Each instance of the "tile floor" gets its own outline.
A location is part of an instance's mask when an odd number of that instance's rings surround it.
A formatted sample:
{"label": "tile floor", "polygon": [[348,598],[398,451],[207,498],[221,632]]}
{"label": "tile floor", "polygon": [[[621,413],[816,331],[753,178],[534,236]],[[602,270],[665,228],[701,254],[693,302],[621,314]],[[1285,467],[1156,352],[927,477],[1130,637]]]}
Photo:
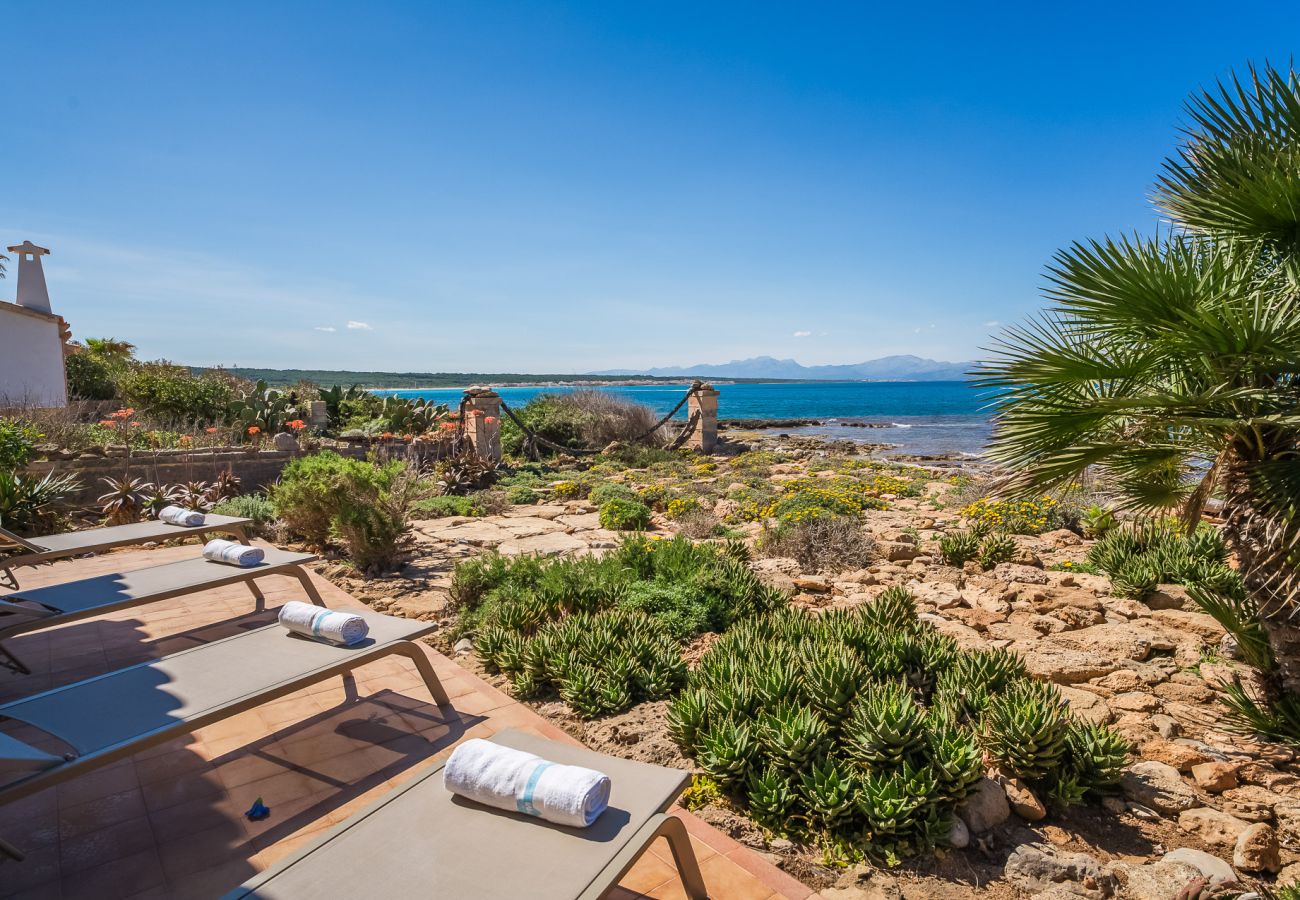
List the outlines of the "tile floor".
{"label": "tile floor", "polygon": [[[443,717],[408,661],[385,660],[358,671],[352,684],[335,678],[21,800],[0,805],[0,835],[28,853],[23,863],[0,862],[0,897],[60,900],[133,898],[215,898],[450,752],[458,741],[514,727],[566,742],[574,739],[511,698],[429,648],[434,667],[452,699],[455,715]],[[21,677],[0,669],[0,703],[266,624],[283,601],[302,597],[297,581],[273,576],[262,581],[267,607],[261,611],[245,587],[223,588],[18,637],[7,644],[34,672]],[[691,834],[710,895],[717,900],[808,900],[816,895],[762,858],[684,811],[679,811]],[[107,554],[19,572],[22,586],[31,587],[192,557],[197,544]],[[661,839],[609,896],[619,900],[684,897],[666,844]],[[329,606],[344,609],[359,602],[318,576],[313,576]],[[242,814],[259,797],[273,812],[264,822],[249,822]],[[21,734],[10,722],[2,730]]]}

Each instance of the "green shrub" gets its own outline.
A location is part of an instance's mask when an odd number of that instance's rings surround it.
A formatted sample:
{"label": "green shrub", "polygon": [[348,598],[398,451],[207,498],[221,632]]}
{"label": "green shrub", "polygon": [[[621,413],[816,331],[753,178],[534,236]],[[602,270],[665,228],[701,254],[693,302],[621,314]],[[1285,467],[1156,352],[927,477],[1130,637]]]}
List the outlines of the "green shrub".
{"label": "green shrub", "polygon": [[[659,417],[648,407],[599,390],[577,390],[567,393],[545,393],[536,395],[515,414],[536,433],[547,440],[564,447],[585,448],[601,448],[615,442],[627,445],[645,441],[643,435]],[[508,417],[502,424],[501,438],[504,451],[512,455],[522,455],[524,448],[524,435]],[[549,448],[541,447],[539,451],[550,454]],[[649,435],[649,441],[657,441],[657,435]]]}
{"label": "green shrub", "polygon": [[218,373],[208,372],[195,377],[188,368],[164,363],[142,363],[133,365],[118,376],[117,394],[123,403],[138,410],[141,415],[176,423],[207,423],[224,421],[228,406],[234,394],[230,380]]}
{"label": "green shrub", "polygon": [[24,536],[32,536],[51,533],[58,530],[64,521],[57,507],[69,495],[80,488],[80,483],[74,475],[50,473],[40,478],[21,475],[12,470],[0,469],[0,526]]}
{"label": "green shrub", "polygon": [[649,526],[651,511],[645,504],[635,500],[611,499],[600,507],[599,520],[602,527],[611,530],[627,531],[632,530],[643,530]]}
{"label": "green shrub", "polygon": [[65,372],[69,397],[73,399],[96,401],[111,400],[115,398],[117,390],[114,378],[114,370],[109,364],[95,354],[82,350],[65,357]]}
{"label": "green shrub", "polygon": [[435,496],[421,499],[413,503],[411,509],[411,516],[416,519],[429,519],[453,516],[463,516],[470,517],[483,515],[483,511],[470,496]]}
{"label": "green shrub", "polygon": [[1116,527],[1118,522],[1114,512],[1095,503],[1082,511],[1080,518],[1080,525],[1085,537],[1092,538],[1102,538]]}
{"label": "green shrub", "polygon": [[341,475],[363,463],[345,458],[331,451],[324,452],[292,460],[282,471],[279,482],[270,493],[278,514],[288,531],[301,537],[310,545],[321,548],[328,544],[333,518],[338,507],[337,488]]}
{"label": "green shrub", "polygon": [[588,492],[587,497],[592,504],[599,507],[612,499],[635,501],[639,499],[635,490],[626,484],[614,482],[605,482],[595,486]]}
{"label": "green shrub", "polygon": [[620,607],[645,613],[660,622],[669,634],[676,640],[684,642],[709,629],[715,616],[707,598],[688,584],[653,581],[638,581],[629,585],[625,595],[619,602]]}
{"label": "green shrub", "polygon": [[404,553],[409,526],[408,517],[409,509],[421,490],[418,480],[399,462],[381,466],[367,463],[365,468],[357,467],[343,473],[339,481],[339,503],[333,519],[333,528],[342,541],[351,562],[364,572],[383,572],[395,567]]}
{"label": "green shrub", "polygon": [[11,470],[23,467],[29,462],[35,445],[44,437],[35,427],[16,419],[0,417],[0,470]]}
{"label": "green shrub", "polygon": [[267,533],[276,520],[275,504],[263,494],[246,494],[222,500],[213,506],[212,512],[222,515],[252,519],[254,531],[260,534]]}
{"label": "green shrub", "polygon": [[1126,760],[1128,745],[1112,730],[1073,719],[1054,686],[1029,679],[1020,659],[1005,651],[965,652],[918,618],[914,599],[905,590],[893,589],[858,608],[814,613],[789,607],[737,622],[701,656],[683,691],[668,704],[668,732],[688,756],[766,827],[807,840],[859,847],[874,858],[890,861],[927,849],[945,836],[953,812],[983,776],[985,752],[1054,802],[1069,803],[1113,785]]}
{"label": "green shrub", "polygon": [[1162,522],[1147,522],[1112,529],[1089,549],[1087,561],[1110,576],[1113,589],[1122,596],[1141,600],[1162,583],[1174,583],[1200,587],[1211,593],[1234,596],[1242,591],[1241,576],[1226,564],[1227,551],[1222,538],[1214,528],[1203,524],[1190,535],[1182,534],[1175,525]]}
{"label": "green shrub", "polygon": [[506,488],[506,495],[510,503],[521,505],[531,505],[537,503],[540,498],[540,494],[530,485],[519,484]]}

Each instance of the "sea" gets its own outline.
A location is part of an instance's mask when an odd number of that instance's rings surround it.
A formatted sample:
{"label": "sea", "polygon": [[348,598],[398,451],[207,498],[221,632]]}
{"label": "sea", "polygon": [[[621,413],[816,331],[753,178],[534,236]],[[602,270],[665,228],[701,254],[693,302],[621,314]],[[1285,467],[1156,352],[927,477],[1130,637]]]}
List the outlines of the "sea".
{"label": "sea", "polygon": [[[928,382],[814,382],[717,384],[720,419],[817,419],[822,424],[780,429],[780,433],[823,437],[886,446],[871,452],[883,456],[942,456],[980,458],[992,431],[986,396],[973,384],[963,381]],[[687,384],[659,384],[651,385],[603,386],[598,389],[645,404],[664,414],[676,404],[686,390]],[[560,387],[498,387],[497,392],[515,409],[540,393],[562,393],[580,388]],[[463,393],[458,389],[379,391],[414,398],[422,398],[456,407]],[[855,427],[866,423],[879,427]],[[685,409],[678,416],[685,419]]]}

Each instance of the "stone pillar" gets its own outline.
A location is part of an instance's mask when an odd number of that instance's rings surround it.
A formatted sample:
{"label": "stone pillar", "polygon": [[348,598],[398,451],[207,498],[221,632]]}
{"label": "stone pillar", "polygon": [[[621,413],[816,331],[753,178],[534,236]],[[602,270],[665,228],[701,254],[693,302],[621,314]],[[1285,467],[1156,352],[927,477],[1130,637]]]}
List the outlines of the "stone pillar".
{"label": "stone pillar", "polygon": [[712,453],[717,443],[718,431],[718,391],[709,384],[702,384],[699,390],[689,397],[687,407],[688,417],[699,413],[699,420],[694,431],[687,440],[686,446],[702,453]]}
{"label": "stone pillar", "polygon": [[465,421],[464,432],[475,452],[480,458],[500,462],[502,458],[500,431],[501,399],[499,395],[489,388],[473,386],[465,391]]}
{"label": "stone pillar", "polygon": [[322,400],[314,400],[309,402],[308,423],[312,428],[321,429],[325,428],[328,424],[328,411],[326,402]]}

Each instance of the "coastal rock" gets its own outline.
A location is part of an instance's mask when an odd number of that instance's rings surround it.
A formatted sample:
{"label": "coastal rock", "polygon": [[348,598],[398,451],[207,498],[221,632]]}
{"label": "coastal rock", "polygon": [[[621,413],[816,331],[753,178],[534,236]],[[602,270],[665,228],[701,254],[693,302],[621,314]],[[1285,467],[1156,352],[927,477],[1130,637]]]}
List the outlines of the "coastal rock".
{"label": "coastal rock", "polygon": [[1017,563],[1002,563],[993,568],[993,577],[1002,582],[1032,585],[1044,585],[1048,583],[1048,577],[1042,570],[1034,566]]}
{"label": "coastal rock", "polygon": [[1161,814],[1174,815],[1201,805],[1194,791],[1182,781],[1176,768],[1152,759],[1132,764],[1122,775],[1120,785],[1126,797]]}
{"label": "coastal rock", "polygon": [[1243,830],[1236,841],[1233,854],[1233,863],[1236,868],[1249,872],[1268,872],[1277,873],[1281,868],[1280,848],[1277,834],[1271,826],[1261,823],[1256,823]]}
{"label": "coastal rock", "polygon": [[910,561],[921,554],[915,544],[898,541],[878,541],[876,545],[878,551],[883,558],[891,562],[899,562]]}
{"label": "coastal rock", "polygon": [[1086,898],[1100,900],[1114,896],[1118,887],[1118,881],[1113,871],[1094,857],[1084,853],[1059,853],[1046,845],[1022,844],[1012,851],[1004,866],[1004,877],[1011,883],[1022,890],[1041,895],[1050,891],[1053,896]]}
{"label": "coastal rock", "polygon": [[[1144,760],[1153,760],[1171,766],[1181,772],[1191,772],[1194,766],[1214,761],[1207,754],[1188,744],[1160,739],[1146,742],[1141,746],[1139,754]],[[1111,700],[1111,705],[1115,706],[1115,700]]]}
{"label": "coastal rock", "polygon": [[1230,847],[1235,845],[1239,836],[1251,825],[1229,814],[1205,806],[1180,812],[1178,820],[1179,826],[1183,831],[1196,836],[1207,844]]}

